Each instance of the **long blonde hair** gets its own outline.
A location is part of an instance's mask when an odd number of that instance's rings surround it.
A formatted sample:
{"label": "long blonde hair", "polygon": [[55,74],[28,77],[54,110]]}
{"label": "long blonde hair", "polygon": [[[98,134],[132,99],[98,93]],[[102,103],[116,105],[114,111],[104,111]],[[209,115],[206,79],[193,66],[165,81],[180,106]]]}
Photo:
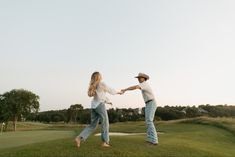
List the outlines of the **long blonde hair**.
{"label": "long blonde hair", "polygon": [[91,97],[95,96],[96,92],[97,85],[100,83],[101,79],[101,74],[98,72],[94,72],[91,77],[91,78],[88,90],[88,96]]}

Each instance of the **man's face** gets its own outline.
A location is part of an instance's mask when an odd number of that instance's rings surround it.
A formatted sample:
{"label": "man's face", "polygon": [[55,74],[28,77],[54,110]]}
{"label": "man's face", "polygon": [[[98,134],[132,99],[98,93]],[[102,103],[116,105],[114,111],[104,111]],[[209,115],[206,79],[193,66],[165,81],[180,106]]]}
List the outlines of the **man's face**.
{"label": "man's face", "polygon": [[145,81],[145,78],[141,77],[138,78],[139,83],[141,83]]}

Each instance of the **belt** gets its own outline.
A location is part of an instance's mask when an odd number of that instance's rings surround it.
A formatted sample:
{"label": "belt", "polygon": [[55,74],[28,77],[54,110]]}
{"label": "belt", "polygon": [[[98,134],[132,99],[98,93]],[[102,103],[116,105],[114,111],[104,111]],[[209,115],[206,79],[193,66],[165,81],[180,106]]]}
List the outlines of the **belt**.
{"label": "belt", "polygon": [[146,104],[154,100],[152,99],[150,100],[149,100],[145,102]]}

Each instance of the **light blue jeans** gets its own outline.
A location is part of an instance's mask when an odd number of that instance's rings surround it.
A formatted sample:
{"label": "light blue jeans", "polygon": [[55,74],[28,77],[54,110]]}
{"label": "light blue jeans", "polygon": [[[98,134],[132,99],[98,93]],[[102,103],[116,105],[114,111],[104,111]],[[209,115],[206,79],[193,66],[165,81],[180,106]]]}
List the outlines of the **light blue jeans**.
{"label": "light blue jeans", "polygon": [[106,108],[104,103],[102,103],[98,105],[97,108],[93,109],[91,109],[91,122],[89,126],[88,126],[81,132],[79,136],[82,140],[86,140],[89,136],[90,135],[95,131],[97,125],[98,125],[100,119],[101,125],[101,140],[106,143],[109,144],[109,120]]}
{"label": "light blue jeans", "polygon": [[145,109],[145,120],[147,127],[147,141],[155,144],[158,143],[158,138],[156,130],[153,122],[156,110],[157,108],[156,103],[153,99],[153,101],[147,103]]}

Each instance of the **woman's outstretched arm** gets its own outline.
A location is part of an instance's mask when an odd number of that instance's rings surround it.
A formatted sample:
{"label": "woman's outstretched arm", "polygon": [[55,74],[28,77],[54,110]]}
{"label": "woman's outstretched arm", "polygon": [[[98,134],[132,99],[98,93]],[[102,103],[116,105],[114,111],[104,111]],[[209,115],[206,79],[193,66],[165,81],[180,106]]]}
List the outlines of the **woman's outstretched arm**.
{"label": "woman's outstretched arm", "polygon": [[122,91],[118,91],[110,87],[104,83],[102,83],[102,85],[105,91],[112,95],[119,94],[120,94],[120,95],[124,93]]}

